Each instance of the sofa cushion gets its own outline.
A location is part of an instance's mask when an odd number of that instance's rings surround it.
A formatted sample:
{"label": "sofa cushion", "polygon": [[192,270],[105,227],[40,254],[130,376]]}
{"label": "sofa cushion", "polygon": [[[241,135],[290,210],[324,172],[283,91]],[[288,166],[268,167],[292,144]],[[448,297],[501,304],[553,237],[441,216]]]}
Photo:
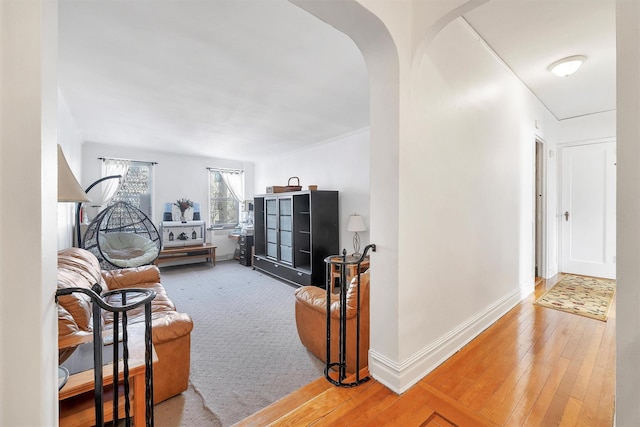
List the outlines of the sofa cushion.
{"label": "sofa cushion", "polygon": [[[151,302],[151,309],[152,313],[159,313],[175,311],[175,306],[172,301],[168,297],[164,288],[160,283],[142,283],[137,286],[127,289],[146,289],[156,291],[156,296]],[[144,305],[127,311],[128,317],[131,321],[144,320]],[[122,294],[116,293],[105,298],[105,301],[112,306],[122,306]],[[104,314],[105,323],[110,324],[113,320],[113,313],[107,310]],[[139,298],[134,292],[127,292],[127,302],[130,303]]]}
{"label": "sofa cushion", "polygon": [[103,278],[108,289],[111,290],[123,288],[138,287],[142,283],[160,283],[160,273],[158,267],[151,265],[141,267],[121,269],[105,270],[101,272]]}
{"label": "sofa cushion", "polygon": [[81,287],[88,285],[89,289],[94,283],[98,283],[102,284],[101,271],[100,265],[97,259],[91,253],[84,249],[78,248],[69,248],[58,251],[58,270],[63,269],[67,271],[73,271],[81,275],[85,278],[86,282],[76,285]]}
{"label": "sofa cushion", "polygon": [[162,343],[171,341],[186,335],[189,335],[193,328],[193,322],[191,318],[187,313],[172,312],[154,313],[152,316],[152,340],[156,345]]}
{"label": "sofa cushion", "polygon": [[[58,251],[58,261],[57,284],[57,289],[76,287],[90,289],[97,283],[101,286],[103,290],[106,288],[105,284],[100,273],[100,266],[96,258],[86,250],[78,248],[69,248]],[[92,308],[90,296],[76,291],[75,293],[58,297],[58,302],[72,317],[80,331],[92,331]],[[67,319],[62,321],[67,323],[71,319]]]}

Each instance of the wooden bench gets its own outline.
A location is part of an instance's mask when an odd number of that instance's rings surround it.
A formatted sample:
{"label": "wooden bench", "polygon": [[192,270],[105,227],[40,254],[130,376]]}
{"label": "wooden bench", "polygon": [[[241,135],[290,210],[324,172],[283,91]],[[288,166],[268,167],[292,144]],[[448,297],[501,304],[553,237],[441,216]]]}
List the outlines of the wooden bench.
{"label": "wooden bench", "polygon": [[155,260],[155,265],[159,265],[166,262],[174,261],[178,261],[196,258],[205,258],[205,262],[212,262],[215,267],[216,263],[215,254],[216,250],[216,246],[209,244],[202,244],[204,245],[185,246],[165,248],[161,250],[159,257]]}

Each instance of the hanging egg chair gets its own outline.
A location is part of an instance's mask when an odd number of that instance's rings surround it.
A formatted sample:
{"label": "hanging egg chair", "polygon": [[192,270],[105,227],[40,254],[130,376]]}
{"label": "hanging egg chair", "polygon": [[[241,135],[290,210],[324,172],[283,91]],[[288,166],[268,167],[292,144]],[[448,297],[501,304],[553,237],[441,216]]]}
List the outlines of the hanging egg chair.
{"label": "hanging egg chair", "polygon": [[157,229],[149,218],[139,209],[128,203],[119,201],[101,211],[89,225],[85,233],[82,244],[83,248],[93,253],[99,261],[102,269],[108,270],[120,268],[137,267],[154,263],[159,255],[161,247],[161,237]]}

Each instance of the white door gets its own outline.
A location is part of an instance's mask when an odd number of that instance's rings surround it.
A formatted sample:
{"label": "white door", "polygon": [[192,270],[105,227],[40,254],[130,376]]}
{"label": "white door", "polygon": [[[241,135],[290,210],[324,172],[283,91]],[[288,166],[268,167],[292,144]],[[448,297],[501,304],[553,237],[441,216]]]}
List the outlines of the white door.
{"label": "white door", "polygon": [[615,266],[616,203],[615,142],[607,142],[567,147],[562,149],[562,197],[560,222],[562,235],[561,251],[562,249],[561,272],[608,278],[615,278],[616,266]]}

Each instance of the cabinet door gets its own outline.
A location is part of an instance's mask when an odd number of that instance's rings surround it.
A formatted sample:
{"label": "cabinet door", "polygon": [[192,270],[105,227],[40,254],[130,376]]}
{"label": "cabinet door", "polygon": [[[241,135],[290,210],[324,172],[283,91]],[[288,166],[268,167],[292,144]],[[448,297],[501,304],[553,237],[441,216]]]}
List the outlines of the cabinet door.
{"label": "cabinet door", "polygon": [[272,198],[265,200],[266,246],[266,255],[271,258],[278,259],[278,216],[277,199]]}
{"label": "cabinet door", "polygon": [[292,233],[293,229],[292,212],[292,198],[278,198],[278,205],[279,246],[280,254],[280,261],[288,264],[292,264],[293,258],[292,260],[293,254],[292,250],[293,242]]}
{"label": "cabinet door", "polygon": [[254,197],[254,218],[255,254],[263,256],[266,255],[266,239],[265,216],[265,201],[263,197]]}
{"label": "cabinet door", "polygon": [[310,199],[310,194],[293,195],[293,234],[294,240],[293,244],[294,250],[294,267],[311,271],[311,238]]}

